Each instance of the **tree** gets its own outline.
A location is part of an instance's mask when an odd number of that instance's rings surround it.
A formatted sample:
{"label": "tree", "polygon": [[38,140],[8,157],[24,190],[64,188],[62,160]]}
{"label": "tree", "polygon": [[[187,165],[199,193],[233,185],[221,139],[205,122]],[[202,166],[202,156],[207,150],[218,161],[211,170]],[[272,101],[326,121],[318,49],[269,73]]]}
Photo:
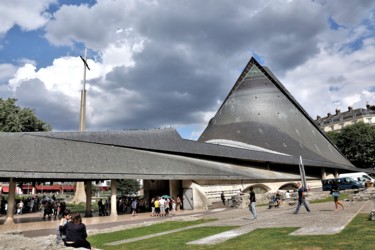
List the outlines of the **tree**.
{"label": "tree", "polygon": [[0,132],[30,132],[45,131],[49,131],[52,129],[50,125],[41,120],[37,118],[34,111],[28,108],[21,108],[18,106],[16,104],[17,99],[13,98],[9,98],[6,100],[0,99]]}
{"label": "tree", "polygon": [[352,163],[357,167],[362,168],[375,168],[375,127],[364,123],[360,122],[353,125],[344,127],[341,131],[337,132],[332,131],[327,133],[327,134],[346,157]]}
{"label": "tree", "polygon": [[133,194],[137,193],[140,189],[140,184],[138,180],[126,179],[122,179],[124,180],[117,180],[117,192],[123,195]]}

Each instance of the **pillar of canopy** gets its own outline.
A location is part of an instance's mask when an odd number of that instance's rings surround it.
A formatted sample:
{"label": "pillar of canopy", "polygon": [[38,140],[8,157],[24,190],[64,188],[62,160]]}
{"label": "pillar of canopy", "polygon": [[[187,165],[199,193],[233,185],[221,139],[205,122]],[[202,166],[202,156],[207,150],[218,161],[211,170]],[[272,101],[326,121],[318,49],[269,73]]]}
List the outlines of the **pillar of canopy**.
{"label": "pillar of canopy", "polygon": [[15,200],[15,194],[16,184],[13,180],[13,178],[10,178],[9,183],[9,189],[8,202],[7,206],[6,219],[4,224],[14,224],[14,220],[13,218],[14,214]]}
{"label": "pillar of canopy", "polygon": [[110,216],[114,217],[118,216],[116,207],[117,207],[116,201],[117,199],[116,193],[117,191],[116,181],[117,180],[113,179],[111,181],[111,212]]}

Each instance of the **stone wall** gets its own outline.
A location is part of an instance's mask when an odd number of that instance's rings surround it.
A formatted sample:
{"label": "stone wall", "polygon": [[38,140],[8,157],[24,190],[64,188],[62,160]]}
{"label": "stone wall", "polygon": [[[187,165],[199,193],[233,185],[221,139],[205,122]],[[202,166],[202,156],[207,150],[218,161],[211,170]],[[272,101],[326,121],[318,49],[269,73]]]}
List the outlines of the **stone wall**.
{"label": "stone wall", "polygon": [[371,199],[375,199],[375,189],[374,187],[370,187],[365,189],[361,192],[350,194],[349,198],[351,202],[352,201],[366,201]]}

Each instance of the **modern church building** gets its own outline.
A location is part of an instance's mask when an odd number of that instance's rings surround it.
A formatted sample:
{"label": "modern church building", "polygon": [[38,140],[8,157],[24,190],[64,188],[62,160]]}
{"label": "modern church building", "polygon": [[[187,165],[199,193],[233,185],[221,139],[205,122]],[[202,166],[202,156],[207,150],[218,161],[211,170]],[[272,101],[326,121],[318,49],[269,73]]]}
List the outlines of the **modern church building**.
{"label": "modern church building", "polygon": [[91,181],[129,179],[144,179],[144,194],[147,201],[154,195],[166,194],[183,197],[184,209],[201,208],[219,199],[220,193],[224,190],[228,195],[237,192],[239,188],[244,190],[252,186],[258,192],[274,191],[284,186],[291,186],[300,180],[299,165],[303,163],[308,180],[319,180],[328,173],[360,171],[351,164],[327,137],[312,119],[271,72],[268,68],[262,66],[252,57],[219,109],[197,141],[183,139],[174,128],[143,130],[109,131],[103,132],[53,132],[31,133],[0,133],[0,181],[10,182],[45,181]]}

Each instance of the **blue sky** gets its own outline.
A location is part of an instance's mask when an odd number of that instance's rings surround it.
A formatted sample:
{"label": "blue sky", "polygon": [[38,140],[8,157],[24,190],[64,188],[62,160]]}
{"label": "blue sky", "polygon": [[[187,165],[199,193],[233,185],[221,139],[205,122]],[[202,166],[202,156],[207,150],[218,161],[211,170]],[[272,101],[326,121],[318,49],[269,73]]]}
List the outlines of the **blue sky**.
{"label": "blue sky", "polygon": [[357,1],[321,0],[311,1],[283,0],[265,1],[245,0],[229,1],[135,0],[60,1],[56,0],[2,0],[0,6],[0,98],[5,99],[11,97],[18,98],[18,105],[34,109],[38,117],[50,124],[55,131],[78,131],[80,94],[83,76],[83,66],[79,56],[83,54],[84,47],[88,48],[88,60],[91,70],[87,72],[87,130],[94,131],[144,128],[175,127],[184,138],[196,139],[214,115],[248,61],[253,55],[262,65],[267,65],[312,117],[324,116],[338,108],[345,111],[349,105],[358,108],[365,108],[366,103],[375,104],[375,36],[375,1]]}

